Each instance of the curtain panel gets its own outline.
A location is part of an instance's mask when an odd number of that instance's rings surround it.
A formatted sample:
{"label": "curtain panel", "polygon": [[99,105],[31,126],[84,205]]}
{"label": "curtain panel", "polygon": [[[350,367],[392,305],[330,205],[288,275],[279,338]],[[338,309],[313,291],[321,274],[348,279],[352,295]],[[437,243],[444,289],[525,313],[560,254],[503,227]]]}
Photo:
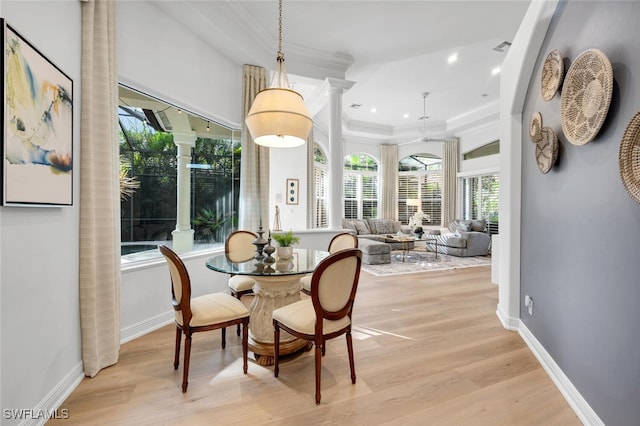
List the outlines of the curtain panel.
{"label": "curtain panel", "polygon": [[381,178],[380,191],[381,205],[379,217],[385,219],[398,220],[398,214],[398,149],[397,145],[381,145]]}
{"label": "curtain panel", "polygon": [[119,154],[117,110],[118,106],[118,93],[116,45],[115,2],[102,0],[84,0],[82,4],[81,112],[80,201],[80,233],[79,276],[80,314],[83,368],[86,375],[93,377],[103,368],[116,363],[119,355],[120,329],[120,217],[119,190]]}
{"label": "curtain panel", "polygon": [[454,138],[443,144],[443,153],[442,157],[443,167],[443,184],[442,207],[442,221],[441,226],[446,227],[452,220],[456,219],[457,209],[457,176],[459,169],[459,139]]}
{"label": "curtain panel", "polygon": [[315,166],[314,147],[314,133],[312,128],[306,142],[307,148],[306,152],[307,170],[307,183],[306,187],[307,193],[307,229],[316,228],[316,217],[317,205],[315,185],[315,175],[314,170]]}
{"label": "curtain panel", "polygon": [[239,228],[256,232],[261,221],[265,230],[269,227],[268,199],[269,193],[269,148],[255,144],[245,123],[245,119],[258,92],[266,88],[266,70],[262,67],[244,64],[243,69],[242,112],[243,122],[241,138],[242,154],[239,199]]}

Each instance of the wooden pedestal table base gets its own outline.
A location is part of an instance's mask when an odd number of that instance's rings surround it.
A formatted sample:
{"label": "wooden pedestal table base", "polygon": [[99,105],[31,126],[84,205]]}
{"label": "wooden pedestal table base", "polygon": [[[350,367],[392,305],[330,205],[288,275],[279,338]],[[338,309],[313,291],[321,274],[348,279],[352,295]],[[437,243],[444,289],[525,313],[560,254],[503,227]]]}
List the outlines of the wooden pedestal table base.
{"label": "wooden pedestal table base", "polygon": [[[274,364],[274,331],[272,317],[273,311],[277,309],[300,300],[300,293],[301,285],[299,280],[302,275],[275,275],[273,276],[253,276],[256,282],[253,288],[255,296],[250,308],[249,339],[249,350],[254,352],[257,363],[264,366]],[[285,332],[281,332],[279,354],[286,355],[302,350],[309,350],[310,346],[307,341],[295,337]]]}

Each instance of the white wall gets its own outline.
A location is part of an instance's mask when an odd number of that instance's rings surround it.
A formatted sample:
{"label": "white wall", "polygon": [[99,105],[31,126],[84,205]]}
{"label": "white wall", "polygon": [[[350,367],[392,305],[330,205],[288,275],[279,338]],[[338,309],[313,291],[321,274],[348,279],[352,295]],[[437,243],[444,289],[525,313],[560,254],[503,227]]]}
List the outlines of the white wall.
{"label": "white wall", "polygon": [[[80,350],[78,275],[79,162],[80,148],[79,126],[80,108],[80,2],[25,1],[2,1],[1,14],[12,27],[69,76],[74,82],[73,90],[74,128],[73,135],[74,177],[74,207],[52,208],[0,207],[0,292],[1,354],[0,359],[2,383],[1,408],[25,409],[38,407],[40,403],[53,397],[52,392],[61,382],[77,380],[81,371]],[[18,420],[3,419],[2,424],[17,424]]]}
{"label": "white wall", "polygon": [[120,1],[117,6],[118,64],[120,80],[146,92],[202,115],[238,129],[241,122],[242,66],[235,64],[214,50],[158,8],[143,1],[126,2]]}

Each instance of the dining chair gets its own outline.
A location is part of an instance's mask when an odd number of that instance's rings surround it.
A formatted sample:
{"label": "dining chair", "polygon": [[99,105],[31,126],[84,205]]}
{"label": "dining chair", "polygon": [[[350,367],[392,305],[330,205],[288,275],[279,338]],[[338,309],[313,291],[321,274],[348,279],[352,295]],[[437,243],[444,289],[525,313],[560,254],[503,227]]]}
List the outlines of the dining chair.
{"label": "dining chair", "polygon": [[[230,233],[225,240],[225,253],[228,259],[234,262],[240,262],[252,259],[255,255],[256,246],[252,244],[257,238],[257,234],[250,231],[242,230],[237,230]],[[231,274],[228,281],[228,285],[231,295],[240,300],[243,295],[252,293],[255,280],[249,276]],[[238,325],[237,330],[237,335],[240,336],[240,328]]]}
{"label": "dining chair", "polygon": [[[334,253],[340,250],[348,248],[358,248],[358,240],[357,236],[347,232],[343,232],[335,235],[331,240],[328,249],[329,253]],[[300,281],[302,285],[301,291],[306,294],[310,296],[311,280],[311,275],[308,275],[301,278]]]}
{"label": "dining chair", "polygon": [[355,384],[356,379],[351,331],[352,313],[361,268],[362,252],[356,248],[343,249],[330,255],[321,261],[312,275],[311,286],[311,297],[302,300],[275,310],[272,315],[274,328],[274,374],[277,378],[279,374],[279,353],[280,333],[281,329],[300,339],[311,341],[315,344],[315,379],[316,385],[315,396],[316,404],[320,404],[321,396],[321,360],[325,353],[325,341],[346,334],[348,354],[352,383]]}
{"label": "dining chair", "polygon": [[175,313],[176,332],[174,368],[178,370],[181,341],[184,333],[185,341],[182,392],[186,392],[188,384],[188,377],[191,347],[192,333],[221,329],[222,333],[221,344],[223,350],[226,345],[225,327],[242,324],[243,373],[247,374],[248,331],[249,311],[242,302],[226,293],[214,293],[192,298],[190,278],[186,267],[177,254],[165,245],[157,246],[167,262],[171,278],[172,302]]}

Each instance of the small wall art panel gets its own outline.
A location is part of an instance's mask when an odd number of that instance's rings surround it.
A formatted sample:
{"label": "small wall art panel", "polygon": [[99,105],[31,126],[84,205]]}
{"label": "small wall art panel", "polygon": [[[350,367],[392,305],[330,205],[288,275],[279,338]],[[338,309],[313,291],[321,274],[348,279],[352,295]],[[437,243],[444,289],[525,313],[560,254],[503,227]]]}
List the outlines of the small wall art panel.
{"label": "small wall art panel", "polygon": [[286,203],[290,205],[297,205],[299,201],[298,202],[299,190],[298,192],[299,180],[297,179],[287,179],[286,184]]}
{"label": "small wall art panel", "polygon": [[73,81],[2,19],[2,30],[4,53],[2,62],[4,74],[2,95],[4,102],[2,152],[3,205],[40,206],[69,206],[73,204]]}

